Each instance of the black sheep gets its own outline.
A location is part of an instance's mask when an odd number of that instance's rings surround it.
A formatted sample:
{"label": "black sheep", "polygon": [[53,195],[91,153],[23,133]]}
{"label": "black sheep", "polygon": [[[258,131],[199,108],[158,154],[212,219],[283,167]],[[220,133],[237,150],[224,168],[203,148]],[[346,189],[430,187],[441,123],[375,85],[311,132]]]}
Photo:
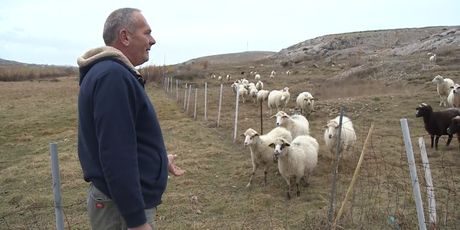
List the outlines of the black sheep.
{"label": "black sheep", "polygon": [[460,115],[460,109],[452,108],[434,112],[431,106],[425,103],[421,103],[416,109],[417,110],[416,117],[423,117],[423,119],[426,131],[428,132],[431,138],[431,147],[432,149],[434,144],[436,151],[438,148],[438,144],[439,138],[443,135],[448,135],[448,139],[446,145],[447,146],[449,145],[453,137],[453,133],[449,134],[447,130],[453,118]]}
{"label": "black sheep", "polygon": [[[447,133],[450,135],[457,134],[457,138],[460,144],[460,116],[455,116],[455,117],[451,119],[451,122],[447,130]],[[460,146],[459,147],[460,149]]]}

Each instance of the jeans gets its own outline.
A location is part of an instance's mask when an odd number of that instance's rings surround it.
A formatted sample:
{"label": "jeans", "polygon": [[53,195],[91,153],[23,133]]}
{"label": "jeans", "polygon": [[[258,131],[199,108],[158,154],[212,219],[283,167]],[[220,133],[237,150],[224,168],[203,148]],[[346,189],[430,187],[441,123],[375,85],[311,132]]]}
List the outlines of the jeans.
{"label": "jeans", "polygon": [[[91,226],[91,229],[96,230],[126,230],[127,226],[125,221],[120,213],[117,208],[114,202],[91,183],[88,190],[87,201],[87,208]],[[146,209],[145,214],[148,222],[152,227],[152,229],[156,229],[154,218],[156,214],[156,207],[151,209]]]}

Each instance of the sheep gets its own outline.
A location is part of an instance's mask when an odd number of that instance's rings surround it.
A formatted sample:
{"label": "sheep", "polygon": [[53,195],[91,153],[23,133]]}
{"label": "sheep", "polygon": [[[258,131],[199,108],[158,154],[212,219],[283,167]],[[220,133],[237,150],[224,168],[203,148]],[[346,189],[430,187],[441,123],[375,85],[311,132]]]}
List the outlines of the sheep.
{"label": "sheep", "polygon": [[314,109],[314,104],[315,100],[311,94],[312,93],[307,92],[303,92],[299,94],[296,100],[296,104],[299,109],[300,107],[301,113],[302,113],[306,115],[310,114]]}
{"label": "sheep", "polygon": [[268,96],[268,104],[267,102],[268,107],[270,110],[270,114],[272,114],[272,109],[275,108],[276,108],[278,112],[280,107],[281,109],[281,99],[282,95],[283,95],[281,90],[271,90]]}
{"label": "sheep", "polygon": [[289,88],[288,87],[284,87],[284,89],[282,91],[282,96],[280,100],[281,100],[282,104],[283,111],[286,108],[290,98]]}
{"label": "sheep", "polygon": [[263,101],[267,100],[267,99],[269,95],[269,91],[267,90],[259,90],[257,93],[257,103],[262,103]]}
{"label": "sheep", "polygon": [[253,98],[253,103],[256,103],[257,99],[257,95],[258,91],[255,85],[252,82],[252,85],[249,85],[249,96]]}
{"label": "sheep", "polygon": [[458,84],[454,84],[454,85],[451,89],[447,98],[447,105],[450,107],[460,107],[460,85]]}
{"label": "sheep", "polygon": [[309,122],[303,115],[297,114],[290,116],[285,112],[284,111],[280,111],[275,115],[276,119],[276,125],[282,127],[283,127],[290,131],[293,138],[294,138],[301,135],[308,135],[309,133]]}
{"label": "sheep", "polygon": [[287,183],[288,187],[287,192],[287,198],[290,199],[291,197],[290,193],[291,189],[291,178],[295,179],[296,191],[296,195],[300,196],[299,182],[303,178],[305,185],[308,185],[308,181],[310,176],[317,165],[318,157],[319,145],[316,139],[308,135],[302,135],[297,137],[291,142],[280,137],[279,137],[272,143],[268,145],[274,149],[274,154],[278,159],[278,170]]}
{"label": "sheep", "polygon": [[430,56],[429,61],[434,64],[436,64],[436,60],[437,58],[436,54],[432,54],[434,55]]}
{"label": "sheep", "polygon": [[261,79],[261,78],[260,74],[256,73],[258,74],[255,74],[254,79],[255,80],[257,81]]}
{"label": "sheep", "polygon": [[232,91],[235,95],[237,92],[239,83],[238,82],[234,82],[233,84],[232,82],[231,89],[232,87]]}
{"label": "sheep", "polygon": [[437,91],[440,98],[440,102],[439,105],[447,107],[447,99],[450,91],[454,84],[453,80],[449,78],[445,78],[440,75],[438,75],[433,78],[432,82],[436,84],[437,86]]}
{"label": "sheep", "polygon": [[258,81],[255,86],[256,86],[257,91],[258,90],[262,90],[263,88],[263,82],[262,81]]}
{"label": "sheep", "polygon": [[246,186],[247,188],[251,185],[255,172],[259,166],[264,166],[264,185],[266,185],[267,170],[273,163],[273,150],[269,146],[277,137],[281,137],[284,139],[291,141],[292,139],[291,133],[287,129],[280,127],[276,127],[268,133],[263,135],[259,135],[254,129],[250,128],[245,131],[242,135],[245,137],[244,144],[245,146],[249,146],[250,152],[251,153],[252,171],[249,182]]}
{"label": "sheep", "polygon": [[249,92],[248,91],[244,85],[243,84],[239,84],[241,85],[238,85],[238,90],[237,88],[239,95],[239,97],[241,97],[243,103],[245,103],[245,96],[247,96]]}
{"label": "sheep", "polygon": [[430,136],[431,140],[431,148],[435,147],[436,151],[438,148],[438,144],[439,138],[443,135],[448,135],[448,139],[446,145],[448,147],[452,139],[453,135],[448,133],[447,130],[453,118],[460,115],[460,110],[456,108],[452,108],[446,109],[439,111],[433,111],[432,107],[425,103],[421,103],[416,109],[416,117],[423,117],[424,126],[426,130]]}
{"label": "sheep", "polygon": [[[355,131],[353,127],[352,121],[348,117],[344,116],[342,118],[342,124],[340,136],[340,143],[338,151],[340,155],[344,150],[348,151],[353,147],[357,139]],[[324,136],[324,140],[327,147],[333,155],[337,149],[337,144],[338,134],[339,130],[340,116],[336,117],[328,122],[325,128]]]}
{"label": "sheep", "polygon": [[269,78],[274,78],[276,74],[276,73],[273,69],[270,74]]}

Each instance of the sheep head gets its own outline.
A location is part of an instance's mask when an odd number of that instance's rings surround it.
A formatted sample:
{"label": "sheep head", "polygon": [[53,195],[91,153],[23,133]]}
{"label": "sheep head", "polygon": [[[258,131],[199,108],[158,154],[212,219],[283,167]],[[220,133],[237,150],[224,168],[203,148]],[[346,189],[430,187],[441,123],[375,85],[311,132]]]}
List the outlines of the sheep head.
{"label": "sheep head", "polygon": [[247,129],[243,135],[244,137],[245,135],[245,139],[244,144],[246,146],[252,144],[253,142],[254,137],[259,136],[259,134],[254,129],[250,128],[248,129]]}
{"label": "sheep head", "polygon": [[279,126],[280,126],[285,123],[284,119],[289,119],[290,117],[287,113],[283,111],[280,111],[275,115],[276,119],[276,125]]}
{"label": "sheep head", "polygon": [[440,75],[438,75],[434,77],[432,81],[433,83],[440,84],[444,81],[444,78]]}
{"label": "sheep head", "polygon": [[330,139],[334,138],[336,134],[339,127],[339,124],[334,120],[332,120],[328,122],[325,128],[326,128],[326,132],[329,139]]}
{"label": "sheep head", "polygon": [[416,109],[416,117],[422,117],[432,113],[433,111],[432,107],[429,105],[425,103],[421,103]]}
{"label": "sheep head", "polygon": [[283,138],[279,137],[277,138],[276,138],[274,142],[269,144],[270,147],[274,149],[274,156],[276,159],[285,155],[286,151],[282,151],[286,148],[290,146],[290,145],[289,141],[288,141]]}

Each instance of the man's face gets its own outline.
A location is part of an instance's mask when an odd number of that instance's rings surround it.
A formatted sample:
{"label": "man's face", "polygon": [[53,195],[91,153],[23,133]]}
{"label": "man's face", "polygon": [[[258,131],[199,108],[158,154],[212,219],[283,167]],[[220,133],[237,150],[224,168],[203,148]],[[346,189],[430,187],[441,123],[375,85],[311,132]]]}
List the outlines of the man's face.
{"label": "man's face", "polygon": [[149,60],[149,52],[152,45],[156,43],[155,39],[151,35],[151,29],[146,20],[140,12],[134,12],[133,15],[136,20],[134,33],[128,32],[128,37],[129,43],[127,47],[127,56],[130,60],[132,62],[133,66],[137,66],[143,64]]}

